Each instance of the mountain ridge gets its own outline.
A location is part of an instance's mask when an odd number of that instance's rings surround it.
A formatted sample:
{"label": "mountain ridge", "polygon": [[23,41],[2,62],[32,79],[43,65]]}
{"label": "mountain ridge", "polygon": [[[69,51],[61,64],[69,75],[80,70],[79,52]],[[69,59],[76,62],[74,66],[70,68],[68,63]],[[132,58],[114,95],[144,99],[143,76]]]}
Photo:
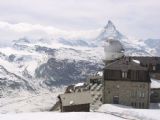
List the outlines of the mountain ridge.
{"label": "mountain ridge", "polygon": [[155,40],[157,44],[150,45],[152,40],[143,41],[139,42],[134,42],[118,31],[115,26],[110,20],[108,23],[102,30],[97,37],[93,39],[89,38],[84,40],[83,37],[71,39],[67,37],[61,36],[52,37],[36,38],[32,39],[26,35],[18,39],[14,39],[11,46],[8,48],[0,48],[0,61],[1,61],[0,65],[4,67],[9,71],[12,65],[12,73],[16,74],[16,75],[24,77],[29,82],[30,86],[36,89],[37,88],[43,87],[50,90],[55,86],[66,85],[81,82],[87,79],[87,76],[96,72],[103,69],[104,64],[102,60],[104,59],[104,52],[103,47],[105,40],[111,38],[119,40],[123,45],[125,49],[125,55],[144,56],[159,55],[159,50],[157,46],[160,44],[158,40]]}

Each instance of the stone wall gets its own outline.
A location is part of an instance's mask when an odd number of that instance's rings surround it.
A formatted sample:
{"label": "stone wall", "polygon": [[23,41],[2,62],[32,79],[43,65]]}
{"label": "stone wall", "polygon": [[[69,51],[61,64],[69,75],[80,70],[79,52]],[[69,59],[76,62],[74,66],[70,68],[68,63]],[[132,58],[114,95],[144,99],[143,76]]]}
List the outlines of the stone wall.
{"label": "stone wall", "polygon": [[113,104],[118,102],[118,104],[126,105],[128,106],[132,106],[136,108],[149,108],[150,98],[150,83],[142,82],[123,81],[114,81],[106,80],[102,82],[104,82],[103,99],[103,103],[109,103]]}

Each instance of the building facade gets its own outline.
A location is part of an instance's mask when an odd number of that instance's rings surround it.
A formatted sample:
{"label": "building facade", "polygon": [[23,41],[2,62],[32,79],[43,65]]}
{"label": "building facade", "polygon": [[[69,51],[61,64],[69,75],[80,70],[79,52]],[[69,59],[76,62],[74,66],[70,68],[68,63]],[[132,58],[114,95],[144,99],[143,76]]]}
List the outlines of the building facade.
{"label": "building facade", "polygon": [[142,67],[141,65],[136,63],[131,60],[133,59],[127,59],[123,58],[121,59],[116,61],[112,63],[111,63],[104,68],[103,77],[103,101],[104,104],[108,103],[115,104],[120,104],[130,106],[137,108],[149,108],[150,98],[150,78],[148,69],[146,67]]}

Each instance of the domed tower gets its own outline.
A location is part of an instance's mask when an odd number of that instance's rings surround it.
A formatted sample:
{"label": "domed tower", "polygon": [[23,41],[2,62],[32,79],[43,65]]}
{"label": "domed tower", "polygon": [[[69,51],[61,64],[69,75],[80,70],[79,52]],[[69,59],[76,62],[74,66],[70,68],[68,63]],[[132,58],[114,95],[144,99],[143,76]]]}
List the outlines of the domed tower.
{"label": "domed tower", "polygon": [[120,41],[117,40],[112,38],[110,38],[106,40],[104,44],[104,51],[105,55],[104,62],[107,64],[118,59],[123,57],[124,55],[124,50],[123,46],[120,42]]}

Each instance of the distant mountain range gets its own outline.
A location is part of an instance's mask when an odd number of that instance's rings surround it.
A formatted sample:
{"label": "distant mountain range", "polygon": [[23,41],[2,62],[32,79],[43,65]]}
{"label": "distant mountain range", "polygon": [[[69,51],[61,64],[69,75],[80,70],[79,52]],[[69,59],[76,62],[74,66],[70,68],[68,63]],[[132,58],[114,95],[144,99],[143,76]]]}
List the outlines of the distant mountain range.
{"label": "distant mountain range", "polygon": [[119,32],[111,21],[108,21],[108,23],[100,32],[95,38],[85,38],[81,37],[77,38],[72,38],[61,36],[50,38],[52,37],[46,38],[38,38],[32,39],[26,35],[22,38],[17,39],[12,41],[12,46],[8,47],[0,47],[0,76],[1,96],[7,95],[13,92],[18,91],[27,91],[34,92],[42,88],[47,89],[51,89],[57,86],[66,85],[75,83],[86,80],[89,75],[94,73],[102,69],[104,65],[102,61],[104,56],[104,52],[103,47],[105,40],[109,38],[113,38],[119,40],[123,45],[125,49],[125,54],[128,55],[140,56],[138,55],[149,56],[160,55],[159,50],[160,52],[160,39],[135,40],[129,39],[126,36]]}

